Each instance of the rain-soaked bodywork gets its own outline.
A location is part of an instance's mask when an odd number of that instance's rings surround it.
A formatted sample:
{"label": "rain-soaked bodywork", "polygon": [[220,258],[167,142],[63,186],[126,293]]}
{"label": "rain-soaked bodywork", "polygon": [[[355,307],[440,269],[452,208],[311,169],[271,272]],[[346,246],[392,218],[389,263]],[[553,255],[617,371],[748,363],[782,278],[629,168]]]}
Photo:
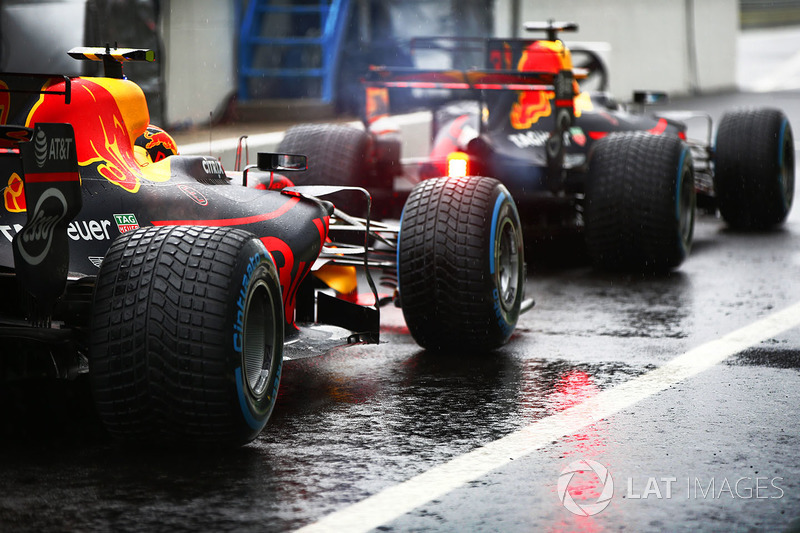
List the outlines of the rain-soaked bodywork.
{"label": "rain-soaked bodywork", "polygon": [[[471,68],[430,69],[372,66],[365,79],[366,93],[364,159],[372,171],[352,176],[372,176],[372,184],[392,184],[392,178],[403,174],[412,181],[454,175],[490,176],[499,180],[513,193],[528,234],[541,239],[575,231],[583,233],[592,264],[603,269],[667,270],[678,266],[687,256],[691,247],[696,205],[721,212],[728,225],[742,229],[773,226],[784,221],[792,204],[794,182],[792,131],[787,119],[779,109],[733,111],[721,119],[715,144],[711,141],[712,127],[710,116],[692,113],[646,114],[647,105],[665,100],[664,93],[638,92],[631,104],[621,105],[606,92],[607,72],[599,54],[589,49],[570,49],[558,37],[560,32],[577,30],[577,23],[553,22],[525,24],[527,30],[546,33],[545,39],[417,38],[410,45],[419,54],[436,54],[449,65],[475,65]],[[389,92],[405,88],[444,102],[432,107],[432,137],[429,158],[402,166],[397,127],[390,116]],[[325,147],[312,146],[289,130],[280,149],[303,147],[311,159]],[[687,121],[697,119],[707,126],[708,137],[699,141],[687,138]],[[750,155],[741,160],[732,154],[743,150]]]}
{"label": "rain-soaked bodywork", "polygon": [[[127,440],[240,444],[250,441],[263,429],[275,404],[284,359],[317,355],[332,347],[379,340],[380,305],[402,302],[415,340],[432,351],[463,345],[468,349],[493,349],[509,340],[523,305],[524,267],[519,219],[511,196],[497,180],[445,179],[417,191],[403,227],[378,222],[348,215],[320,197],[344,192],[370,198],[367,191],[350,187],[294,186],[283,173],[307,169],[304,154],[260,153],[257,164],[228,173],[213,157],[181,155],[170,134],[151,124],[142,89],[122,75],[123,62],[154,59],[147,50],[82,48],[69,51],[72,57],[104,62],[105,77],[78,77],[0,73],[0,171],[4,203],[0,212],[0,281],[5,296],[0,306],[0,381],[88,376],[95,404],[107,430]],[[437,292],[441,276],[425,267],[434,255],[441,263],[461,261],[471,253],[466,273],[478,281],[469,288]],[[436,213],[445,220],[458,215],[462,204],[473,206],[478,202],[492,223],[452,231],[425,225],[424,214]],[[424,244],[437,235],[456,236],[470,232],[464,251],[430,249]],[[379,293],[372,275],[378,270],[387,293]],[[359,282],[368,286],[368,293],[359,295]],[[439,207],[440,196],[455,200]],[[407,277],[405,291],[397,283]]]}

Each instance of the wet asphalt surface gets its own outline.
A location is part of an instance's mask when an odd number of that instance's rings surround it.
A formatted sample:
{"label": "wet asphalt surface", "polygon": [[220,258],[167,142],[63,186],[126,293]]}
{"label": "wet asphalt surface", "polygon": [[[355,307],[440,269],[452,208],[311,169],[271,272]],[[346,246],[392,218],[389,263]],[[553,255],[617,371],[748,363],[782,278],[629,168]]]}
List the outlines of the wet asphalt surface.
{"label": "wet asphalt surface", "polygon": [[[698,220],[692,256],[675,272],[662,276],[607,275],[594,272],[568,244],[529,248],[526,292],[537,300],[536,308],[522,317],[512,341],[498,352],[475,355],[425,353],[412,342],[397,308],[384,310],[382,343],[342,349],[314,358],[286,362],[277,408],[265,431],[254,443],[239,450],[152,450],[128,447],[108,439],[96,421],[84,382],[51,387],[37,382],[4,394],[0,473],[0,531],[108,530],[127,531],[191,530],[288,531],[305,526],[469,452],[633,380],[688,351],[800,301],[799,264],[800,210],[795,209],[784,229],[745,235],[728,231],[719,219],[705,215]],[[800,423],[800,326],[744,349],[705,371],[656,392],[602,420],[569,432],[400,516],[386,515],[381,531],[615,531],[671,530],[782,531],[800,518]],[[557,484],[564,468],[581,459],[600,462],[612,476],[615,491],[607,507],[593,516],[576,516],[561,503]],[[795,93],[759,95],[723,95],[676,102],[676,107],[716,110],[756,100],[783,107],[794,124],[800,125],[800,97]],[[592,471],[581,471],[569,483],[571,498],[580,505],[598,500],[602,486]]]}
{"label": "wet asphalt surface", "polygon": [[[715,217],[704,215],[697,222],[693,255],[675,272],[662,276],[607,275],[594,272],[568,242],[528,249],[527,294],[537,300],[534,309],[522,317],[512,341],[498,352],[475,355],[426,353],[413,344],[398,309],[384,309],[382,343],[341,349],[313,358],[286,362],[277,408],[264,433],[252,444],[237,450],[165,450],[130,447],[107,438],[98,422],[84,381],[54,385],[35,383],[2,391],[0,426],[0,531],[289,531],[314,524],[330,514],[346,516],[354,504],[410,483],[432,469],[509,436],[541,427],[559,415],[642,378],[677,357],[800,301],[800,210],[796,206],[784,228],[764,233],[734,233]],[[408,512],[385,512],[375,503],[377,531],[800,531],[800,326],[792,325],[783,332],[747,346],[705,370],[664,387],[592,423],[573,426],[495,467],[441,493],[424,484],[409,486],[425,501]],[[615,489],[605,508],[591,516],[577,516],[562,503],[558,480],[576,460],[595,461],[607,469]],[[718,119],[722,110],[740,105],[775,105],[785,110],[800,138],[800,92],[713,95],[677,101],[672,108],[706,110]],[[606,496],[599,475],[583,468],[569,480],[569,498],[584,508]],[[349,531],[354,528],[334,525],[330,530]]]}

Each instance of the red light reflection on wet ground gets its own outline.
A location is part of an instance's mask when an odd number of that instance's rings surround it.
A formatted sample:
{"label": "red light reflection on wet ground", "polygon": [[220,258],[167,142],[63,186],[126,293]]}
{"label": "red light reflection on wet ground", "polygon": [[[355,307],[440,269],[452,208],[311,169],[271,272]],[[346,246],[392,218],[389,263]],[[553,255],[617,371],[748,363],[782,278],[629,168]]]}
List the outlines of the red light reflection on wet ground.
{"label": "red light reflection on wet ground", "polygon": [[[547,405],[551,411],[559,412],[581,404],[595,397],[601,391],[591,375],[581,370],[574,369],[568,371],[560,376],[546,400]],[[560,458],[560,465],[565,468],[576,461],[596,458],[606,446],[603,425],[606,421],[588,426],[575,434],[567,436],[562,441],[566,450]],[[594,470],[589,469],[574,471],[567,487],[568,496],[581,508],[597,503],[605,485]],[[565,507],[557,510],[557,515],[562,518],[547,530],[553,533],[574,532],[594,533],[604,530],[593,516],[580,516],[572,513]],[[554,501],[560,508],[564,505],[556,491],[558,476],[554,475],[552,486]]]}

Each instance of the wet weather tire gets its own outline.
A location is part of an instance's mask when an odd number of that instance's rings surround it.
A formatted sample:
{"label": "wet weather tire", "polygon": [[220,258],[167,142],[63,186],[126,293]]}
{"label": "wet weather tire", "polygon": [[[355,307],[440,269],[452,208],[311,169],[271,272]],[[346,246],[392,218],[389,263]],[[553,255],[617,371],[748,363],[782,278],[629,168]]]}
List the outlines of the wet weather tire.
{"label": "wet weather tire", "polygon": [[425,180],[413,189],[403,211],[398,249],[398,271],[400,298],[405,319],[411,335],[421,347],[436,351],[483,351],[499,347],[508,341],[516,325],[524,292],[525,271],[521,225],[517,209],[507,189],[495,179],[467,177]]}
{"label": "wet weather tire", "polygon": [[793,203],[794,189],[794,144],[791,126],[783,113],[775,109],[749,109],[726,113],[720,122],[716,139],[714,187],[720,213],[729,226],[735,229],[764,229],[783,223],[787,217]]}
{"label": "wet weather tire", "polygon": [[369,136],[362,130],[347,126],[331,124],[301,124],[288,129],[278,147],[278,152],[307,155],[308,161],[308,170],[293,176],[293,180],[297,185],[312,184],[359,186],[366,184],[366,160]]}
{"label": "wet weather tire", "polygon": [[99,415],[111,434],[127,440],[144,440],[165,443],[178,442],[239,445],[253,440],[265,426],[275,404],[281,371],[283,348],[283,308],[278,275],[274,263],[261,241],[249,233],[238,229],[179,226],[145,228],[122,234],[111,246],[99,270],[94,296],[89,361],[92,389]]}
{"label": "wet weather tire", "polygon": [[[306,155],[308,159],[308,170],[291,176],[296,185],[329,185],[363,187],[367,186],[368,166],[369,136],[365,131],[348,126],[332,124],[301,124],[288,129],[278,147],[278,152]],[[366,201],[360,194],[351,192],[340,192],[329,198],[339,209],[357,216],[366,215]]]}
{"label": "wet weather tire", "polygon": [[612,134],[597,142],[593,150],[586,187],[584,212],[587,252],[594,266],[599,269],[662,272],[675,268],[688,256],[692,242],[696,204],[692,157],[689,149],[679,138],[641,133]]}

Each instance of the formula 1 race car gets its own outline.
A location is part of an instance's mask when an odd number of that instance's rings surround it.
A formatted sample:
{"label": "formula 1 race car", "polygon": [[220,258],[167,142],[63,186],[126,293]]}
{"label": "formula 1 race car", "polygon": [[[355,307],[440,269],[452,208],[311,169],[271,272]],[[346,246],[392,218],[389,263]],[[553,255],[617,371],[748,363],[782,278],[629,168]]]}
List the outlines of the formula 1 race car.
{"label": "formula 1 race car", "polygon": [[[335,345],[379,341],[379,306],[392,301],[402,307],[411,335],[428,350],[492,350],[508,340],[522,311],[525,270],[520,222],[512,196],[497,180],[470,178],[428,180],[410,193],[401,227],[348,215],[318,196],[367,193],[362,190],[333,187],[294,187],[281,172],[306,169],[306,157],[294,154],[259,154],[258,165],[228,174],[213,157],[179,155],[173,137],[151,124],[142,89],[122,76],[122,62],[153,59],[151,51],[132,49],[86,48],[69,51],[74,58],[104,61],[106,76],[97,78],[0,73],[0,167],[5,205],[0,210],[0,284],[0,382],[37,378],[72,378],[87,372],[99,416],[110,433],[124,439],[238,445],[254,439],[265,426],[275,404],[284,358],[316,355]],[[375,304],[363,305],[350,296],[361,279],[370,286]],[[370,272],[382,270],[392,294],[380,297]],[[331,237],[337,233],[364,235],[355,245],[351,237],[338,244]]]}
{"label": "formula 1 race car", "polygon": [[[287,131],[279,150],[305,152],[313,163],[318,155],[329,163],[324,173],[341,183],[369,185],[376,198],[384,197],[396,202],[395,178],[401,174],[411,180],[453,175],[493,176],[507,186],[517,202],[527,234],[548,238],[566,231],[582,231],[590,261],[600,269],[666,271],[679,266],[691,250],[696,206],[718,213],[734,229],[762,229],[781,224],[788,215],[794,196],[794,149],[792,129],[785,115],[777,109],[738,110],[725,114],[718,125],[715,144],[711,145],[712,118],[688,113],[644,115],[645,105],[666,98],[662,93],[637,92],[630,107],[619,105],[605,90],[608,78],[600,56],[590,50],[574,50],[577,67],[573,64],[573,52],[558,39],[559,32],[578,30],[575,23],[526,23],[526,29],[546,33],[546,39],[419,38],[411,43],[413,49],[452,57],[449,64],[478,64],[480,68],[436,70],[413,68],[372,67],[365,79],[367,93],[364,130],[338,125],[299,125]],[[445,103],[433,107],[431,152],[415,176],[402,166],[398,129],[388,116],[388,92],[403,89],[444,93]],[[686,121],[699,116],[708,122],[707,141],[688,140]],[[324,179],[319,174],[308,179]]]}

